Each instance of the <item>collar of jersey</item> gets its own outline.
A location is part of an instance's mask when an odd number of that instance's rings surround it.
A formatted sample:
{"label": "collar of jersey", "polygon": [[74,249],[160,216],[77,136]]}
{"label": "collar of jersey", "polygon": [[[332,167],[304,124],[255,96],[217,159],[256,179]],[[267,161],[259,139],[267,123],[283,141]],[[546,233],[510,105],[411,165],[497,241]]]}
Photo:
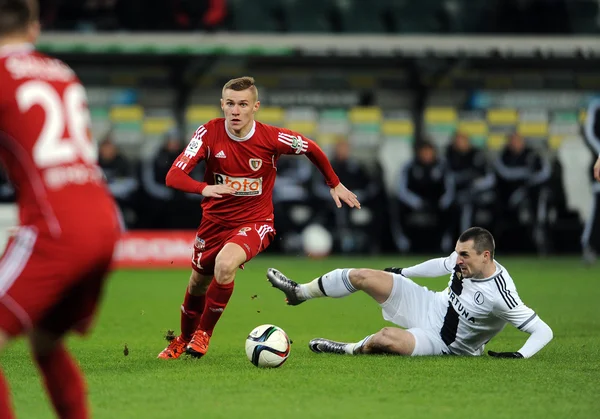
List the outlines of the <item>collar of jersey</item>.
{"label": "collar of jersey", "polygon": [[34,50],[34,46],[29,43],[21,43],[17,44],[8,44],[0,47],[0,57],[9,55],[26,53],[30,52]]}
{"label": "collar of jersey", "polygon": [[241,142],[245,141],[249,139],[254,135],[256,127],[256,121],[253,121],[253,125],[252,128],[246,136],[242,137],[238,137],[231,133],[228,129],[226,124],[226,120],[224,120],[225,128],[226,132],[230,139],[235,140],[233,141]]}
{"label": "collar of jersey", "polygon": [[479,279],[470,278],[466,278],[464,279],[469,279],[470,281],[477,282],[485,282],[494,279],[503,273],[503,268],[496,262],[495,261],[497,268],[493,275],[487,278]]}

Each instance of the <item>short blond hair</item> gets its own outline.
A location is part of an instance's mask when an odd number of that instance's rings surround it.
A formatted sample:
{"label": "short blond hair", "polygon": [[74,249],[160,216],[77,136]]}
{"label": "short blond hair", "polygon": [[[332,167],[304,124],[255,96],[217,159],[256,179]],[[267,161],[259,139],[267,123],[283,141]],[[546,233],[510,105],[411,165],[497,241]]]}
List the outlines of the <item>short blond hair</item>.
{"label": "short blond hair", "polygon": [[222,92],[222,96],[224,96],[225,90],[230,89],[236,91],[241,91],[251,89],[256,102],[258,99],[258,90],[255,84],[254,78],[249,76],[242,76],[244,77],[235,78],[228,81],[223,87]]}

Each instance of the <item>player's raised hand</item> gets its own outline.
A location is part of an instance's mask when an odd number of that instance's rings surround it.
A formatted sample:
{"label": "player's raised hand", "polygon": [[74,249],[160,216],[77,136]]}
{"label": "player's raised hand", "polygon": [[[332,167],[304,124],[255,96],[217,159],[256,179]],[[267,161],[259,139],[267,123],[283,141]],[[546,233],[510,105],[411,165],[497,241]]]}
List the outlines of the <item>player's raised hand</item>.
{"label": "player's raised hand", "polygon": [[597,181],[600,181],[600,156],[599,156],[594,166],[593,172],[594,170],[594,176]]}
{"label": "player's raised hand", "polygon": [[225,185],[207,185],[202,191],[202,195],[205,197],[221,198],[225,195],[233,195],[236,191],[235,189],[229,186]]}
{"label": "player's raised hand", "polygon": [[335,188],[330,188],[330,193],[335,202],[337,207],[340,208],[342,207],[341,201],[344,201],[348,206],[352,208],[356,207],[356,208],[360,209],[361,207],[356,195],[349,190],[340,182]]}

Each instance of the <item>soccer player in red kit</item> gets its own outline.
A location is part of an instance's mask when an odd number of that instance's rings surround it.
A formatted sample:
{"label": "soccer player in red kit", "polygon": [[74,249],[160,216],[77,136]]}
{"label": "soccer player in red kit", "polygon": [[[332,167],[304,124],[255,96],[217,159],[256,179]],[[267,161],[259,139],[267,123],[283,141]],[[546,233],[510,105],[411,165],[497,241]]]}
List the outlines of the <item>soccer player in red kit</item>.
{"label": "soccer player in red kit", "polygon": [[[9,242],[0,261],[0,350],[13,338],[23,334],[29,338],[33,358],[44,380],[44,385],[59,418],[84,419],[89,417],[84,379],[78,366],[65,347],[64,337],[70,330],[85,333],[93,317],[120,232],[120,225],[114,202],[108,191],[96,158],[97,150],[90,137],[89,115],[85,90],[72,70],[60,61],[35,51],[33,44],[39,34],[38,9],[37,0],[0,0],[0,161],[17,192],[19,227]],[[0,369],[0,419],[13,419],[8,386]]]}
{"label": "soccer player in red kit", "polygon": [[[272,192],[275,180],[277,160],[281,154],[306,155],[324,176],[337,207],[341,207],[341,200],[351,207],[361,208],[355,195],[341,184],[326,156],[316,143],[295,132],[255,121],[254,117],[260,106],[257,89],[251,76],[231,80],[223,86],[221,104],[225,118],[214,119],[199,127],[187,147],[174,162],[166,178],[166,185],[185,192],[201,194],[206,198],[202,201],[203,215],[195,240],[192,263],[192,272],[181,310],[181,333],[157,357],[164,359],[178,358],[185,352],[195,357],[201,357],[206,353],[214,328],[232,295],[236,270],[267,247],[274,237]],[[196,181],[188,175],[200,160],[206,160],[205,182]]]}

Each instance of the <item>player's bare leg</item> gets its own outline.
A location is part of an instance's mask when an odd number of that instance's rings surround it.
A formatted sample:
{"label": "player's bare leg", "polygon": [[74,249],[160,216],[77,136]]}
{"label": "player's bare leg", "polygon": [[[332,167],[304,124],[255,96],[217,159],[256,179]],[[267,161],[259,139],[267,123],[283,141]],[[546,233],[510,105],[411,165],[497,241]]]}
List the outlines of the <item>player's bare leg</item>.
{"label": "player's bare leg", "polygon": [[85,382],[82,374],[78,366],[65,347],[62,337],[42,330],[33,330],[29,336],[32,354],[39,369],[44,379],[44,384],[51,401],[59,418],[89,418]]}
{"label": "player's bare leg", "polygon": [[214,281],[212,281],[207,290],[205,308],[201,317],[199,325],[186,349],[187,353],[195,357],[200,357],[207,353],[210,338],[216,325],[222,314],[233,292],[234,281],[236,272],[240,265],[246,261],[247,257],[246,253],[242,247],[235,243],[229,243],[225,244],[216,257],[215,264]]}
{"label": "player's bare leg", "polygon": [[412,355],[415,347],[415,338],[413,334],[403,329],[395,327],[385,327],[365,341],[364,344],[357,348],[357,353],[367,354],[386,353],[408,356]]}
{"label": "player's bare leg", "polygon": [[312,339],[309,344],[309,348],[316,353],[326,353],[355,355],[362,354],[378,354],[385,353],[409,356],[413,353],[415,345],[415,339],[412,334],[402,329],[393,327],[386,327],[377,333],[366,337],[360,341],[355,343],[351,343],[339,342],[323,338]]}
{"label": "player's bare leg", "polygon": [[[14,414],[12,410],[10,399],[10,393],[7,381],[5,380],[2,369],[0,367],[0,418],[14,419]],[[2,330],[0,330],[0,353],[7,344],[8,344],[9,340],[9,336]]]}
{"label": "player's bare leg", "polygon": [[189,282],[181,309],[180,321],[181,335],[174,337],[170,336],[172,339],[164,350],[159,353],[158,359],[177,359],[186,352],[186,348],[192,338],[193,334],[197,328],[205,305],[205,295],[209,285],[213,278],[213,275],[203,275],[192,269]]}
{"label": "player's bare leg", "polygon": [[365,269],[336,269],[306,284],[299,284],[288,278],[278,270],[269,267],[267,274],[267,278],[272,285],[284,292],[289,305],[296,305],[313,298],[326,297],[341,298],[349,295],[359,290],[364,291],[380,304],[387,300],[393,288],[393,274],[379,270]]}

